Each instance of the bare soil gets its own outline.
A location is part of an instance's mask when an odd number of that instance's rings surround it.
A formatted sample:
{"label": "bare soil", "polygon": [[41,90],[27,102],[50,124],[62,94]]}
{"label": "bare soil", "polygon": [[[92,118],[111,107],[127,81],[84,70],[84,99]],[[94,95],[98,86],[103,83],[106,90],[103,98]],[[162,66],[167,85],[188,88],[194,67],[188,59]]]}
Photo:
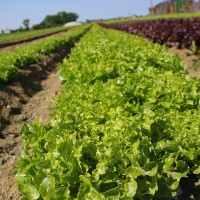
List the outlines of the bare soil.
{"label": "bare soil", "polygon": [[[37,118],[41,118],[43,124],[47,123],[49,118],[50,110],[52,106],[51,99],[59,96],[61,89],[59,78],[58,65],[56,64],[69,54],[69,49],[61,48],[58,51],[46,56],[41,57],[41,61],[39,63],[30,65],[28,68],[19,70],[19,75],[16,79],[5,85],[0,85],[0,200],[15,200],[19,199],[21,195],[18,191],[14,180],[13,169],[22,151],[23,145],[20,141],[20,129],[24,122],[32,123]],[[200,183],[196,176],[191,175],[190,177],[181,181],[181,186],[182,194],[176,199],[187,200],[191,199],[200,200]],[[186,64],[189,74],[200,78],[200,68],[196,70],[192,69],[193,64],[200,58],[194,55],[188,57],[185,50],[178,50],[175,48],[170,48],[169,51],[180,56]]]}
{"label": "bare soil", "polygon": [[183,61],[187,69],[189,75],[193,76],[194,77],[200,78],[200,64],[198,68],[198,66],[194,67],[194,65],[200,61],[200,57],[198,55],[192,54],[192,51],[190,55],[188,52],[190,51],[186,49],[178,49],[175,47],[173,47],[168,49],[169,51],[170,52],[179,56]]}

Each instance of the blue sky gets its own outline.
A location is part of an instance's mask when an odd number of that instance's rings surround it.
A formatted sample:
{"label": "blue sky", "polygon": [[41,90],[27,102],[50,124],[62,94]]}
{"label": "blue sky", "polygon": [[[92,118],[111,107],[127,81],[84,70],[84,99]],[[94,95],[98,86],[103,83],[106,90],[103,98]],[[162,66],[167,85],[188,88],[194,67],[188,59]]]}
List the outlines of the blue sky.
{"label": "blue sky", "polygon": [[[87,19],[97,19],[102,18],[104,19],[121,16],[142,15],[147,15],[151,0],[0,0],[0,30],[9,29],[14,29],[19,28],[22,24],[23,19],[30,19],[30,25],[39,23],[43,20],[46,15],[51,14],[55,14],[61,11],[72,12],[76,12],[79,16],[78,21],[84,21]],[[152,0],[154,5],[163,1],[161,0]]]}

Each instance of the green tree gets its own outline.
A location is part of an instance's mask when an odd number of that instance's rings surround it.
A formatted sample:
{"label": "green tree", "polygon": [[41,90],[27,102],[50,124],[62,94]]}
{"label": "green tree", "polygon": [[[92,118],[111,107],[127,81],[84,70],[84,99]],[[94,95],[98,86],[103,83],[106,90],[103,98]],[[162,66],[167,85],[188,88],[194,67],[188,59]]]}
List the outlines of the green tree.
{"label": "green tree", "polygon": [[29,29],[29,25],[30,21],[29,19],[24,19],[23,22],[23,24],[27,30]]}
{"label": "green tree", "polygon": [[62,25],[68,22],[75,21],[77,20],[78,16],[76,13],[70,12],[69,13],[62,11],[64,12],[59,12],[55,15],[47,15],[43,21],[39,24],[34,26],[35,29],[46,28]]}

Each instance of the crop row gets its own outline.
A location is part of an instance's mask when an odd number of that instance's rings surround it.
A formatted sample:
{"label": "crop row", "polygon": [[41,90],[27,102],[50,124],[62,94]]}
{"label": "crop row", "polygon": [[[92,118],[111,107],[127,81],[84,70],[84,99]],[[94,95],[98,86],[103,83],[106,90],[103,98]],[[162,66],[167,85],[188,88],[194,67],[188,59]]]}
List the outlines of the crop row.
{"label": "crop row", "polygon": [[74,44],[74,40],[82,35],[88,27],[89,26],[85,26],[77,28],[76,28],[69,31],[65,34],[46,39],[42,40],[42,41],[25,45],[24,45],[20,47],[14,51],[11,52],[7,51],[1,51],[0,54],[0,82],[5,82],[11,79],[17,75],[17,72],[18,68],[23,68],[27,67],[27,65],[34,63],[40,60],[40,56],[41,54],[46,55],[54,51],[59,47],[64,45],[68,45],[70,46],[73,42]]}
{"label": "crop row", "polygon": [[179,48],[191,48],[192,44],[193,40],[194,41],[197,48],[199,49],[200,47],[200,33],[199,29],[200,23],[200,18],[188,18],[184,19],[158,19],[154,20],[138,21],[133,21],[120,23],[106,24],[102,24],[102,26],[107,28],[119,30],[127,32],[131,34],[135,34],[149,39],[150,41],[155,42],[160,44],[164,44],[171,47],[172,46],[176,46]]}
{"label": "crop row", "polygon": [[174,196],[177,192],[181,177],[187,177],[188,173],[200,174],[199,160],[200,152],[200,145],[199,124],[200,120],[199,109],[199,97],[200,81],[188,76],[183,69],[183,64],[179,58],[167,52],[164,47],[149,42],[139,37],[112,30],[108,30],[95,26],[87,34],[82,37],[73,50],[69,58],[64,60],[60,67],[62,84],[62,93],[59,99],[55,101],[55,107],[52,113],[49,124],[43,125],[38,121],[31,125],[25,124],[22,128],[23,140],[26,144],[18,164],[16,176],[19,189],[23,194],[25,199],[77,199],[81,200],[106,199],[122,199],[126,200],[139,199],[149,199]]}

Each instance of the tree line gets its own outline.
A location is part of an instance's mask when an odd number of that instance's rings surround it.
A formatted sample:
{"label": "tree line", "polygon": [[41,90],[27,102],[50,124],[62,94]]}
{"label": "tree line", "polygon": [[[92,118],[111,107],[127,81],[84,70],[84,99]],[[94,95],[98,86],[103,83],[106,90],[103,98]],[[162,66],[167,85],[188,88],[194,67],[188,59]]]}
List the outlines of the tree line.
{"label": "tree line", "polygon": [[[57,14],[53,15],[47,15],[41,23],[37,24],[32,26],[32,29],[42,29],[47,28],[54,27],[58,26],[63,25],[68,22],[75,21],[78,19],[78,15],[77,14],[72,12],[67,12],[69,13],[62,11],[64,12],[58,12]],[[29,23],[30,25],[30,20],[28,19],[24,19],[22,23],[23,23],[24,28],[22,27],[20,27],[20,29],[14,31],[18,31],[29,30],[30,28]]]}
{"label": "tree line", "polygon": [[78,19],[78,15],[77,14],[72,12],[67,12],[69,13],[62,11],[64,12],[58,12],[57,14],[53,15],[47,15],[43,21],[39,24],[33,26],[32,28],[35,29],[40,29],[53,27],[61,25],[63,25],[68,22],[75,21]]}

